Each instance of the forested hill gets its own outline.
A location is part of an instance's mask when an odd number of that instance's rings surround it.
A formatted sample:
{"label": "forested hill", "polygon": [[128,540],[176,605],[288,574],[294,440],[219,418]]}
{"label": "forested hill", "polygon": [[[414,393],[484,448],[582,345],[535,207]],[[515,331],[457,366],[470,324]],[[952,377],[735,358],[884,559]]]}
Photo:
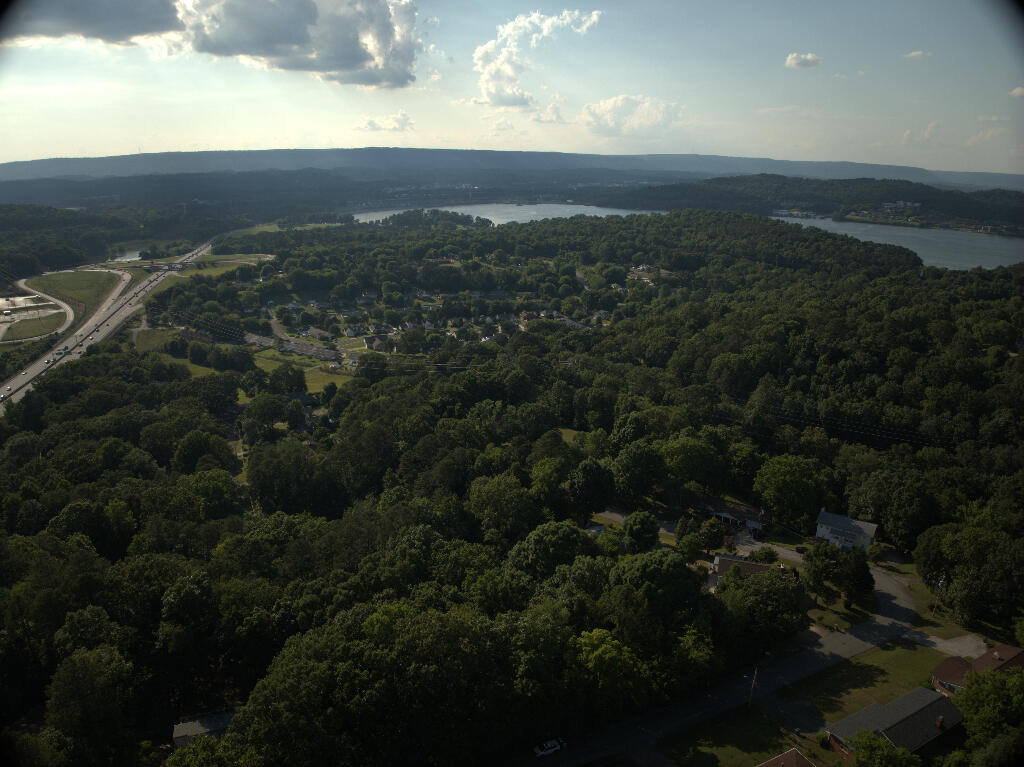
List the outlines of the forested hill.
{"label": "forested hill", "polygon": [[863,211],[882,213],[886,204],[905,203],[892,211],[919,218],[923,224],[966,224],[1015,227],[1024,231],[1024,193],[1000,189],[970,192],[942,189],[910,181],[863,178],[857,179],[825,180],[762,174],[719,178],[695,182],[588,194],[588,201],[612,207],[665,210],[691,208],[740,211],[768,215],[778,209],[792,209],[824,215],[843,216]]}
{"label": "forested hill", "polygon": [[763,158],[686,154],[608,155],[542,152],[380,147],[340,149],[295,149],[151,153],[97,158],[56,158],[0,163],[0,181],[52,178],[73,178],[161,174],[316,169],[332,170],[377,169],[393,176],[409,172],[465,171],[514,172],[527,173],[560,170],[644,174],[671,173],[709,177],[738,174],[770,173],[818,178],[898,178],[924,183],[978,188],[987,186],[1024,190],[1024,178],[1021,174],[944,171],[905,166],[837,161],[792,161]]}
{"label": "forested hill", "polygon": [[[665,215],[559,219],[494,227],[449,213],[405,213],[389,222],[262,231],[218,239],[223,268],[182,275],[146,301],[146,330],[90,346],[86,355],[47,372],[0,422],[0,763],[41,767],[157,765],[238,767],[496,764],[530,754],[530,745],[558,733],[568,737],[672,699],[707,695],[708,686],[789,650],[821,600],[873,605],[868,554],[814,546],[799,579],[781,570],[723,576],[713,594],[706,587],[707,560],[726,543],[722,527],[699,511],[707,499],[733,498],[766,508],[779,535],[811,536],[819,508],[877,523],[884,543],[911,557],[941,609],[992,637],[1024,636],[1024,548],[1024,266],[960,272],[922,266],[911,252],[747,214],[681,210]],[[329,327],[354,365],[334,378],[296,356],[246,345],[247,333],[265,332],[271,318],[294,334]],[[237,712],[224,739],[201,738],[168,757],[159,750],[177,721],[233,709]],[[619,532],[586,529],[609,504],[632,514]],[[387,353],[370,353],[341,329],[368,326]],[[659,522],[678,524],[675,539],[659,536]],[[248,263],[238,253],[275,254]],[[999,707],[985,720],[1004,726]]]}
{"label": "forested hill", "polygon": [[38,274],[44,271],[64,269],[104,260],[113,255],[111,246],[124,241],[182,240],[181,247],[236,226],[252,223],[251,219],[228,215],[215,217],[187,215],[181,207],[143,209],[112,205],[86,210],[66,210],[40,205],[0,205],[0,287],[17,278]]}

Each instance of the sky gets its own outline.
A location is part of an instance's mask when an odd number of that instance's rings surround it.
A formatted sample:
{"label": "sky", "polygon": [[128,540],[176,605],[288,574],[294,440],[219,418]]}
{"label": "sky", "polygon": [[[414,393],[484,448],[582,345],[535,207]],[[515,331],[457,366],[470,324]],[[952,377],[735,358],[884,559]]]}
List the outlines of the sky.
{"label": "sky", "polygon": [[20,0],[0,22],[0,162],[54,157],[99,156],[163,151],[384,146],[534,150],[612,154],[685,153],[898,164],[945,170],[1024,173],[1024,21],[1012,4],[991,0],[627,0],[596,0],[589,5],[501,0]]}

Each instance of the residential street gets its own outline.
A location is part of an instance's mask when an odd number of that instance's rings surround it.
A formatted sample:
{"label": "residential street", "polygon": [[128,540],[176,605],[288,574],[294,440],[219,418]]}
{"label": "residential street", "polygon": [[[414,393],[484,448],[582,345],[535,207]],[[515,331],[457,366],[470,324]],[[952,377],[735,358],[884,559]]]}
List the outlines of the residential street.
{"label": "residential street", "polygon": [[[800,636],[797,648],[793,653],[765,661],[759,666],[753,701],[771,710],[779,708],[779,700],[772,694],[781,688],[889,641],[900,638],[932,647],[946,654],[977,656],[986,648],[980,637],[970,635],[950,640],[938,640],[912,627],[909,622],[915,614],[909,591],[903,579],[877,567],[872,569],[879,612],[874,618],[844,631],[823,634],[808,630]],[[751,669],[744,674],[719,683],[704,696],[693,696],[684,701],[655,709],[569,740],[569,747],[563,752],[546,758],[545,763],[552,766],[583,765],[599,759],[622,755],[638,765],[666,766],[675,764],[657,751],[657,744],[661,739],[744,704],[751,693]],[[533,754],[524,755],[519,764],[536,764]],[[811,721],[800,729],[811,732]],[[791,718],[800,717],[801,711],[793,711]]]}

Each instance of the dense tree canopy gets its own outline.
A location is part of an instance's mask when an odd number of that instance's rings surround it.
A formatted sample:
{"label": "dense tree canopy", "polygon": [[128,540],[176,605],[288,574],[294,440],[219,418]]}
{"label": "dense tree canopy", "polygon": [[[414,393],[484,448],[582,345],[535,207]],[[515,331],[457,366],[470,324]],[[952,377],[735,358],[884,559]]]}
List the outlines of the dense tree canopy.
{"label": "dense tree canopy", "polygon": [[[173,764],[270,765],[286,760],[343,764],[468,763],[682,695],[751,660],[806,626],[803,585],[785,572],[724,576],[717,595],[708,594],[693,561],[726,541],[721,523],[686,509],[708,496],[727,495],[763,507],[787,530],[810,535],[819,507],[878,523],[880,539],[913,554],[926,583],[961,617],[1009,631],[1024,594],[1023,549],[1024,269],[958,272],[921,267],[914,254],[751,216],[684,211],[661,216],[557,220],[493,227],[442,215],[407,216],[391,223],[295,229],[225,237],[218,251],[274,253],[274,260],[177,282],[147,304],[147,321],[170,339],[160,351],[138,352],[125,335],[49,372],[0,420],[0,702],[7,751],[60,763],[131,763],[144,741],[166,742],[172,722],[208,711],[238,709],[230,734],[218,743],[203,740],[173,758]],[[279,309],[287,322],[415,327],[415,350],[363,355],[349,381],[322,390],[296,366],[257,367],[244,339]],[[808,552],[809,588],[833,588],[856,601],[872,590],[866,557],[822,548]],[[627,512],[625,534],[582,529],[609,506]],[[681,517],[676,548],[659,542],[658,524]],[[16,728],[33,711],[45,711],[46,727],[22,736]],[[200,377],[181,360],[194,354],[221,360]],[[76,691],[91,684],[103,699],[84,709]]]}

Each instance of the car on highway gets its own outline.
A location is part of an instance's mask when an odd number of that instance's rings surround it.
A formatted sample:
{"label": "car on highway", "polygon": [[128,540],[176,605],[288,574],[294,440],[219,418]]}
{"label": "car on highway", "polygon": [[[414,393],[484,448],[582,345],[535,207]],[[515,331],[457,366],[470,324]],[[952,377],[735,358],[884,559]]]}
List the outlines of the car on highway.
{"label": "car on highway", "polygon": [[539,758],[553,754],[567,747],[567,743],[562,737],[549,740],[534,747],[535,756]]}
{"label": "car on highway", "polygon": [[48,365],[51,364],[51,360],[50,359],[46,359],[45,361],[44,359],[44,364]]}

